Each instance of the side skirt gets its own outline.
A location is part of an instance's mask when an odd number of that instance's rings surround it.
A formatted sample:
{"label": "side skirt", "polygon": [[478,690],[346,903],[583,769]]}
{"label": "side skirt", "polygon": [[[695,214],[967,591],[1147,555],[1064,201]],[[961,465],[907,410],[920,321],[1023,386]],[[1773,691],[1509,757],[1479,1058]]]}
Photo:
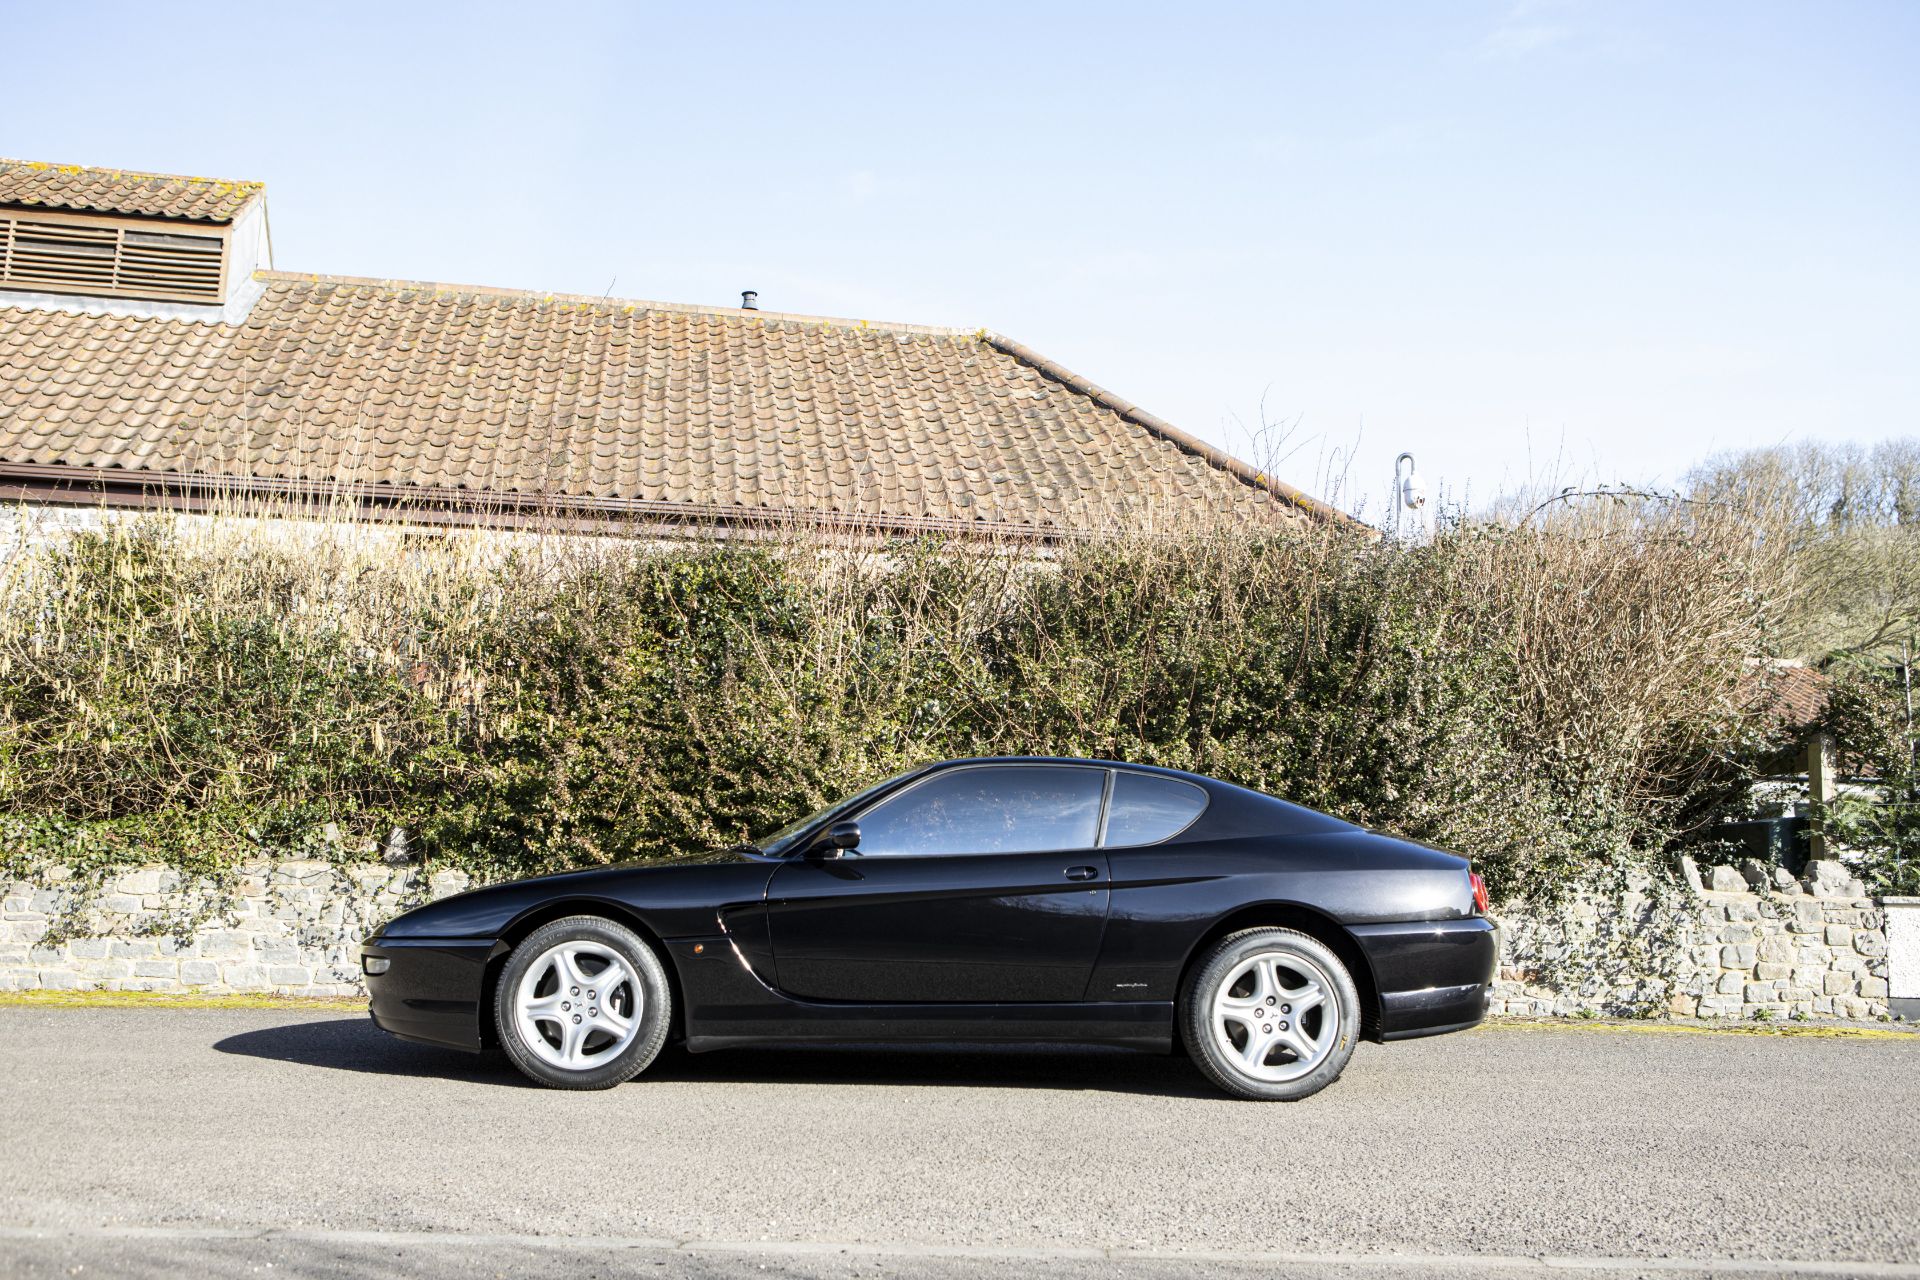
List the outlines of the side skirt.
{"label": "side skirt", "polygon": [[723,1025],[690,1019],[686,1048],[693,1053],[753,1045],[919,1043],[1039,1044],[1081,1044],[1125,1047],[1164,1053],[1172,1048],[1173,1006],[1171,1002],[1110,1004],[902,1005],[816,1005],[783,1000],[780,1004],[744,1010]]}

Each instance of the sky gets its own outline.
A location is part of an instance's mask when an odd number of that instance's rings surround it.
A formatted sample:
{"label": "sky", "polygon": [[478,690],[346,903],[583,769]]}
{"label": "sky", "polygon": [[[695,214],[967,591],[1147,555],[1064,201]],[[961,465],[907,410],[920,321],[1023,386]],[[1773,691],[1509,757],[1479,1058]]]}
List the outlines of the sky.
{"label": "sky", "polygon": [[83,79],[64,56],[10,58],[0,102],[0,156],[266,181],[278,268],[733,306],[749,287],[768,310],[994,329],[1308,490],[1379,516],[1402,449],[1444,501],[1478,506],[1505,491],[1572,482],[1670,484],[1712,452],[1808,440],[1874,441],[1920,430],[1920,3],[1507,0],[1388,4],[723,4],[50,5],[0,0],[0,22],[16,49],[89,50]]}

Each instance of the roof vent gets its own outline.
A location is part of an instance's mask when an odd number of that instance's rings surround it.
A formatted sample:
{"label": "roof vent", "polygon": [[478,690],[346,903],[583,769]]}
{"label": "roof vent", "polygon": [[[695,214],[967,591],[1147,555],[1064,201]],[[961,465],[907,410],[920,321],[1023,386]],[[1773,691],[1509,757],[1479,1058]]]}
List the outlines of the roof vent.
{"label": "roof vent", "polygon": [[758,309],[757,303],[758,293],[752,289],[741,292],[741,309],[754,310]]}
{"label": "roof vent", "polygon": [[193,234],[184,234],[174,225],[133,222],[56,212],[23,216],[15,211],[0,211],[0,288],[220,304],[224,296],[226,228],[193,226]]}

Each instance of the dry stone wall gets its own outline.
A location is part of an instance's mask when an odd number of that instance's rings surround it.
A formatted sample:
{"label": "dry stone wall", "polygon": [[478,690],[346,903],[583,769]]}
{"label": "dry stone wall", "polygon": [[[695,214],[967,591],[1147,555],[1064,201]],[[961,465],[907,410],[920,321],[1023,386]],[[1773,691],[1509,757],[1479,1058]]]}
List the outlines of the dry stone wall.
{"label": "dry stone wall", "polygon": [[1612,894],[1588,892],[1552,906],[1525,907],[1503,914],[1503,953],[1491,1007],[1495,1013],[1530,1015],[1652,1014],[1754,1020],[1806,1018],[1880,1019],[1889,1016],[1888,947],[1884,910],[1839,862],[1813,862],[1802,880],[1760,863],[1706,868],[1683,861],[1684,883],[1676,890],[1631,882]]}
{"label": "dry stone wall", "polygon": [[467,888],[466,873],[369,864],[342,865],[312,860],[244,864],[228,884],[189,879],[162,865],[125,869],[94,887],[55,867],[36,880],[9,883],[0,902],[0,990],[77,989],[220,993],[268,992],[299,995],[358,995],[363,993],[358,944],[381,920],[424,901]]}
{"label": "dry stone wall", "polygon": [[[1491,1010],[1512,1015],[1667,1014],[1715,1018],[1880,1017],[1888,1014],[1888,960],[1884,912],[1838,864],[1818,863],[1804,881],[1759,868],[1687,868],[1687,883],[1678,890],[1641,884],[1500,913],[1504,948]],[[465,873],[382,865],[283,861],[246,864],[225,884],[192,880],[160,865],[125,869],[92,886],[54,868],[36,880],[8,884],[0,901],[0,990],[76,989],[351,996],[362,993],[357,944],[383,919],[412,905],[467,888]]]}

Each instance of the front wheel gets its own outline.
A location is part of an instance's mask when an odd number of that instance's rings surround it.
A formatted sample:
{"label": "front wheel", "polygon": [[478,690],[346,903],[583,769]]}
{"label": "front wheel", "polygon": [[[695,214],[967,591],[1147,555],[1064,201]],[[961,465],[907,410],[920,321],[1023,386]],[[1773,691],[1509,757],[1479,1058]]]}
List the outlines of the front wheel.
{"label": "front wheel", "polygon": [[662,965],[650,946],[632,931],[606,918],[581,915],[543,925],[513,949],[500,976],[495,997],[495,1024],[501,1046],[520,1071],[544,1086],[569,1089],[604,1089],[623,1083],[645,1069],[661,1051],[671,1020],[671,993]]}
{"label": "front wheel", "polygon": [[1183,994],[1181,1024],[1189,1054],[1204,1073],[1226,1092],[1249,1100],[1297,1100],[1315,1093],[1337,1079],[1352,1055],[1360,1023],[1358,995],[1348,971],[1331,949],[1306,934],[1276,927],[1237,932],[1219,941],[1194,968]]}

